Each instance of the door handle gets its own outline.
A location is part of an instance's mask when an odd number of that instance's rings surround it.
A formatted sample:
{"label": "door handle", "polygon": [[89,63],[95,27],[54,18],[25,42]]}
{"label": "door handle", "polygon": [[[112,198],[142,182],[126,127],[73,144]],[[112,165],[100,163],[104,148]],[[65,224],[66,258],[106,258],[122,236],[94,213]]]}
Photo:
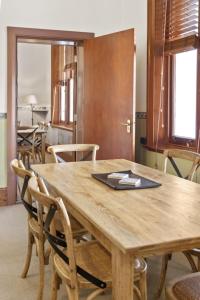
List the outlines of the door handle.
{"label": "door handle", "polygon": [[128,118],[127,123],[121,123],[122,126],[126,126],[127,132],[127,133],[131,133],[131,124],[132,126],[130,119],[129,120]]}

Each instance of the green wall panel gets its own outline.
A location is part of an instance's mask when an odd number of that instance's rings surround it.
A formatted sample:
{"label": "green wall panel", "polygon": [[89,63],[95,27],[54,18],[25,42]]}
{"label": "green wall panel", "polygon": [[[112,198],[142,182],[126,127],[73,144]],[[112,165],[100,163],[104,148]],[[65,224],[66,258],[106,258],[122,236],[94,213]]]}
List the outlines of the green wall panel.
{"label": "green wall panel", "polygon": [[6,187],[7,185],[7,138],[7,134],[6,130],[7,120],[4,118],[0,118],[0,139],[1,143],[0,148],[0,188]]}
{"label": "green wall panel", "polygon": [[[164,162],[164,157],[162,154],[150,151],[144,148],[144,146],[140,144],[140,137],[146,137],[146,120],[142,119],[137,119],[136,124],[136,160],[137,162],[148,166],[156,169],[163,170]],[[6,132],[7,123],[6,118],[0,116],[0,139],[1,143],[0,148],[0,188],[7,187],[7,130]],[[191,163],[183,160],[177,160],[177,165],[179,166],[183,176],[186,176],[187,172],[191,165]],[[195,176],[194,181],[200,183],[200,169]],[[168,173],[175,174],[175,173],[169,162],[168,167]]]}
{"label": "green wall panel", "polygon": [[[155,152],[147,150],[144,146],[140,144],[140,137],[146,137],[146,120],[144,119],[137,119],[136,122],[136,160],[137,162],[145,165],[159,170],[163,170],[164,166],[164,157],[162,154]],[[176,161],[177,165],[179,168],[183,177],[187,176],[189,170],[191,166],[191,163],[187,161],[178,159]],[[170,174],[176,175],[176,174],[170,162],[169,161],[167,168],[167,172]],[[200,167],[194,178],[194,182],[200,183]]]}

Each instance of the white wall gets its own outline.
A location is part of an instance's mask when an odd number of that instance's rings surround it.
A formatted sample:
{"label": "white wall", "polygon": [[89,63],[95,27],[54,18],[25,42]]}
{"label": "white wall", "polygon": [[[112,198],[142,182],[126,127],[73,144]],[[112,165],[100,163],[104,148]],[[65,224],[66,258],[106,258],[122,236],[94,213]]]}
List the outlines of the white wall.
{"label": "white wall", "polygon": [[7,66],[6,57],[7,50],[6,45],[6,26],[15,26],[65,30],[94,32],[97,35],[99,35],[134,27],[136,28],[137,42],[137,111],[144,111],[146,108],[146,12],[147,0],[83,0],[75,0],[71,1],[67,0],[17,0],[2,0],[0,15],[0,99],[0,112],[6,112],[6,70]]}
{"label": "white wall", "polygon": [[34,44],[22,43],[18,43],[17,55],[18,61],[18,105],[24,104],[23,98],[27,95],[32,94],[36,95],[38,103],[39,104],[51,105],[51,45]]}

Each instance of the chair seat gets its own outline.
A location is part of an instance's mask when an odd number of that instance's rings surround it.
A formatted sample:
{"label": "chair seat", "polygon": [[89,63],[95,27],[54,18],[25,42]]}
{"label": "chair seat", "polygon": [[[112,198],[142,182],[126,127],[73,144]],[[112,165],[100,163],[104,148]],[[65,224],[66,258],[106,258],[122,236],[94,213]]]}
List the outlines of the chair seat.
{"label": "chair seat", "polygon": [[[110,287],[111,286],[112,276],[111,255],[96,241],[82,243],[75,245],[75,253],[76,261],[77,265],[97,278],[107,283],[107,286]],[[61,277],[70,282],[69,275],[70,271],[66,264],[58,254],[54,254],[54,263],[56,270]],[[142,259],[135,259],[135,274],[134,281],[138,281],[140,273],[146,271],[146,262]],[[95,286],[89,282],[84,278],[78,274],[78,279],[80,287],[87,288],[92,288]]]}
{"label": "chair seat", "polygon": [[187,300],[200,300],[200,272],[196,273],[193,273],[176,279],[170,283],[169,284],[166,289],[167,299]]}

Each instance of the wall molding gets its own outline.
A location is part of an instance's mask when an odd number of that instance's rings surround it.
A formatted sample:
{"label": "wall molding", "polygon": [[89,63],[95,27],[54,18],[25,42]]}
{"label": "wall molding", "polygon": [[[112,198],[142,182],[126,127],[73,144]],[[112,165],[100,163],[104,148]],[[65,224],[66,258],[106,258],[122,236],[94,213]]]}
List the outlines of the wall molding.
{"label": "wall molding", "polygon": [[7,113],[0,113],[0,119],[6,119],[7,117]]}
{"label": "wall molding", "polygon": [[0,188],[0,206],[6,206],[7,204],[7,187],[3,188]]}

